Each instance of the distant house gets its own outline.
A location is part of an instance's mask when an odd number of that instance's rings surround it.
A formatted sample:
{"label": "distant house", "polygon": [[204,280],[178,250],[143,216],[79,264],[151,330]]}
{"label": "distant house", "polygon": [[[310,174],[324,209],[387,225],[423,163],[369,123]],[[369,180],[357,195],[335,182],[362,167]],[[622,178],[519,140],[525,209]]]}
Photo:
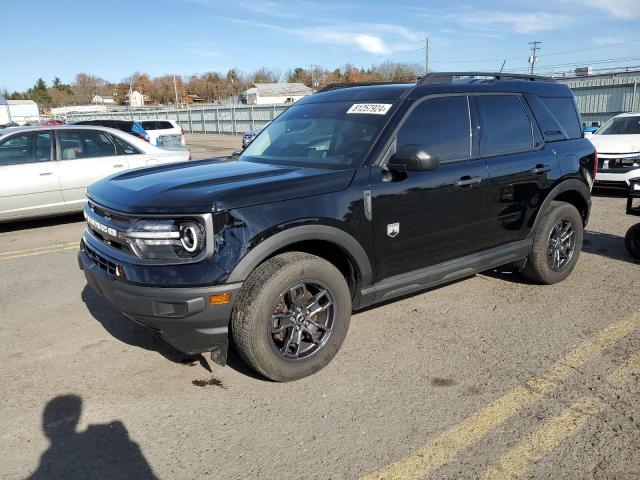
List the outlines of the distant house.
{"label": "distant house", "polygon": [[205,102],[203,98],[197,95],[193,94],[187,94],[189,95],[184,95],[180,97],[180,103],[187,104],[196,103],[200,103]]}
{"label": "distant house", "polygon": [[280,104],[293,103],[300,99],[313,93],[312,89],[301,83],[255,83],[242,94],[243,98],[246,98],[246,103],[250,105],[273,104]]}
{"label": "distant house", "polygon": [[125,96],[124,103],[132,107],[139,107],[144,106],[146,98],[142,93],[136,90],[130,93],[132,94],[127,93]]}
{"label": "distant house", "polygon": [[113,96],[96,95],[92,98],[91,103],[95,105],[115,105],[115,101],[113,97]]}

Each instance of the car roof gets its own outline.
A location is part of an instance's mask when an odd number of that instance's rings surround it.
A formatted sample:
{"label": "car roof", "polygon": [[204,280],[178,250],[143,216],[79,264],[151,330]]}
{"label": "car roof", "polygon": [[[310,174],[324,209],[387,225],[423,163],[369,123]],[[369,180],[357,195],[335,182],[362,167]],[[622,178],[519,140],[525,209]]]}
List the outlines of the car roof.
{"label": "car roof", "polygon": [[[37,126],[8,127],[4,129],[0,129],[0,138],[10,134],[43,130],[98,130],[103,131],[120,136],[127,133],[117,129],[96,125],[81,125],[71,124],[69,125]],[[135,136],[131,135],[133,138],[137,138]]]}
{"label": "car roof", "polygon": [[612,118],[627,117],[631,117],[640,116],[640,112],[627,112],[625,113],[624,113],[617,115],[614,117]]}
{"label": "car roof", "polygon": [[557,83],[551,79],[544,79],[536,76],[534,81],[523,79],[508,78],[505,73],[505,78],[465,78],[439,83],[383,83],[343,85],[333,85],[300,100],[295,104],[302,104],[347,101],[388,101],[395,102],[407,96],[411,98],[418,98],[429,95],[447,93],[471,93],[494,92],[517,93],[529,93],[545,97],[572,97],[571,90],[565,84]]}

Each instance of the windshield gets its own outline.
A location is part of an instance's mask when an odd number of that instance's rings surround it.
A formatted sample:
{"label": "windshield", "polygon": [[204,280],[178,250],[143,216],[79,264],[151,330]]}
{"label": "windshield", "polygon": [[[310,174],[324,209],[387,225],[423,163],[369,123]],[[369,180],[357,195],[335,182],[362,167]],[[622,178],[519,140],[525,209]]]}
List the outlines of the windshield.
{"label": "windshield", "polygon": [[384,104],[384,114],[368,113],[347,113],[354,103],[355,102],[332,102],[292,106],[265,128],[241,154],[240,159],[265,163],[342,168],[351,168],[359,166],[388,116],[391,104]]}
{"label": "windshield", "polygon": [[627,135],[640,134],[640,116],[629,116],[625,117],[613,118],[597,131],[596,135]]}

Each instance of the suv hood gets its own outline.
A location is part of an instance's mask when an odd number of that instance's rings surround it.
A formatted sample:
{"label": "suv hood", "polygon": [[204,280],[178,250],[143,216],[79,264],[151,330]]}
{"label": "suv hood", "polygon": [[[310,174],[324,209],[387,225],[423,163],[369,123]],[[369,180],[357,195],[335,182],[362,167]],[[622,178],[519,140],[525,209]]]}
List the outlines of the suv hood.
{"label": "suv hood", "polygon": [[348,187],[354,174],[354,169],[331,169],[284,166],[223,159],[211,159],[200,161],[162,165],[128,171],[108,177],[88,187],[88,196],[98,203],[110,208],[127,213],[200,213],[215,210],[223,210],[304,197],[343,190]]}
{"label": "suv hood", "polygon": [[593,144],[599,154],[623,154],[640,152],[640,135],[592,135],[594,136],[587,137]]}

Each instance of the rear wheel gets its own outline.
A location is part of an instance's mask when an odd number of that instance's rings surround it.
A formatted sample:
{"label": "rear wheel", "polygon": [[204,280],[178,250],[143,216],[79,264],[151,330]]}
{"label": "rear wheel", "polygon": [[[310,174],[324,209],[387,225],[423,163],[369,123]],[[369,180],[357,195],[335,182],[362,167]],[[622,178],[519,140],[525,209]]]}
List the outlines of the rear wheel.
{"label": "rear wheel", "polygon": [[630,254],[636,259],[640,259],[640,223],[630,227],[625,236],[625,245]]}
{"label": "rear wheel", "polygon": [[579,253],[582,247],[583,237],[583,226],[582,219],[578,211],[573,205],[563,202],[553,201],[545,212],[534,233],[533,246],[526,265],[522,273],[531,280],[543,284],[552,284],[562,281],[570,274],[578,260]]}
{"label": "rear wheel", "polygon": [[351,317],[351,299],[348,286],[342,274],[330,263],[316,256],[299,252],[288,252],[271,258],[262,264],[249,276],[237,299],[232,316],[232,336],[242,358],[257,371],[266,377],[276,381],[290,381],[313,374],[328,364],[339,349],[346,336]]}

